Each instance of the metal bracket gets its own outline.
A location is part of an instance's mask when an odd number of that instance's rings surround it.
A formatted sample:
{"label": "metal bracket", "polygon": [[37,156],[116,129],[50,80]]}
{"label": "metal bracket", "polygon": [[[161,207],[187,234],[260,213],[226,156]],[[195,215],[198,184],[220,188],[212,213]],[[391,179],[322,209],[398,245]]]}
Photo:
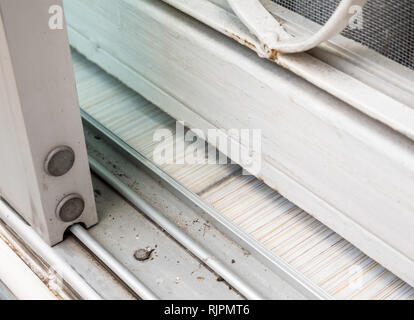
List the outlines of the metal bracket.
{"label": "metal bracket", "polygon": [[91,180],[69,47],[61,0],[0,0],[0,194],[42,237],[50,246],[60,242],[66,229],[73,224],[81,222],[88,227],[98,223]]}

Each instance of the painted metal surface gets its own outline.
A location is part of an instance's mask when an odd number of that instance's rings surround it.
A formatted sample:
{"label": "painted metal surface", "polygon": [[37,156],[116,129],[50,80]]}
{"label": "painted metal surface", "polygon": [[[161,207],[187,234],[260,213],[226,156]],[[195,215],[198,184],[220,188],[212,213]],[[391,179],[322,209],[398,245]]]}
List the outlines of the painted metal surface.
{"label": "painted metal surface", "polygon": [[[263,51],[261,43],[253,34],[258,33],[267,33],[263,30],[250,32],[244,25],[233,13],[226,10],[209,1],[197,0],[190,1],[182,0],[162,0],[167,3],[213,28],[256,52],[259,56],[267,58],[331,94],[371,117],[389,126],[409,138],[414,139],[413,125],[414,121],[414,111],[411,104],[401,103],[398,99],[385,94],[367,85],[352,74],[348,74],[333,66],[318,59],[307,53],[302,53],[294,55],[283,53],[283,50],[290,51],[295,51],[297,45],[292,41],[292,47],[288,44],[290,40],[278,42],[272,41],[271,45],[278,49]],[[271,41],[267,38],[273,38],[280,28],[277,21],[264,9],[260,8],[259,12],[268,17],[263,21],[269,21],[270,27],[258,25],[270,31],[270,35],[263,39],[264,43]],[[326,35],[330,35],[331,31],[336,30],[333,17],[333,30],[328,25],[328,30],[322,30],[322,35],[317,34],[315,39],[309,38],[310,43],[301,43],[301,49],[311,49],[314,40],[317,44]],[[245,1],[241,2],[235,0],[234,7],[242,6]],[[342,8],[337,8],[345,14],[346,2]],[[264,0],[263,4],[270,7],[269,1]],[[282,40],[286,40],[288,34],[284,32]],[[264,17],[254,17],[253,20],[264,19]],[[249,12],[245,7],[242,12]],[[284,48],[284,42],[288,43]]]}
{"label": "painted metal surface", "polygon": [[279,256],[334,297],[340,299],[414,299],[414,289],[380,265],[333,231],[253,177],[237,176],[203,194],[202,198],[211,204],[230,219],[243,230],[250,234],[272,252]]}
{"label": "painted metal surface", "polygon": [[[277,256],[333,297],[343,299],[414,299],[414,291],[410,286],[374,261],[333,231],[254,177],[240,175],[241,169],[238,165],[201,165],[196,168],[186,165],[165,165],[160,167],[166,175],[176,179],[183,185],[216,209],[223,217],[239,228],[239,232],[249,234],[266,248],[270,254]],[[101,69],[75,52],[73,56],[81,105],[86,113],[98,121],[131,147],[151,160],[157,143],[152,140],[155,130],[161,128],[168,128],[174,131],[175,121],[155,106],[120,83]],[[133,156],[133,152],[124,147],[127,153]],[[180,188],[180,184],[175,184],[175,188]]]}
{"label": "painted metal surface", "polygon": [[[240,229],[208,203],[204,201],[197,195],[196,190],[202,191],[203,189],[199,189],[200,185],[200,179],[194,179],[198,183],[192,185],[192,190],[184,186],[185,180],[180,182],[171,176],[165,171],[155,165],[154,163],[124,141],[86,112],[82,112],[82,117],[86,123],[113,144],[117,146],[130,157],[138,162],[149,175],[163,183],[163,187],[167,188],[171,192],[187,205],[194,209],[202,215],[207,215],[214,225],[229,238],[241,246],[257,259],[281,278],[281,280],[287,282],[306,297],[312,299],[329,299],[330,297],[322,290],[293,269],[280,258],[274,255],[247,233],[240,232]],[[227,177],[219,175],[220,180],[217,179],[217,175],[210,172],[210,174],[200,173],[203,181],[209,183],[203,186],[204,190],[209,188]],[[277,298],[281,299],[293,297],[286,294],[286,285],[282,283],[277,284],[277,288],[283,288],[283,295]],[[228,176],[236,174],[241,170],[238,166],[232,166],[235,171],[228,172]],[[204,172],[205,166],[197,166],[197,172]],[[256,266],[256,270],[261,270],[261,266]],[[222,169],[226,165],[221,165]]]}
{"label": "painted metal surface", "polygon": [[[138,211],[100,179],[96,179],[96,187],[102,195],[97,197],[98,208],[108,208],[100,211],[101,223],[90,230],[91,234],[150,288],[163,299],[243,299],[240,293],[230,286],[216,271],[211,269],[201,260],[197,258],[186,248],[172,238],[158,225],[147,218],[145,214]],[[118,179],[155,208],[190,238],[212,254],[230,270],[267,299],[303,299],[307,297],[293,288],[267,266],[263,264],[242,245],[228,238],[222,230],[217,228],[208,215],[204,215],[170,190],[155,176],[150,174],[136,159],[132,158],[106,139],[105,134],[88,125],[86,126],[88,149],[91,155],[97,159]],[[144,262],[135,260],[135,252],[140,249],[155,249],[150,259]]]}
{"label": "painted metal surface", "polygon": [[[52,17],[48,10],[55,5],[62,9],[62,1],[42,0],[38,1],[24,0],[0,0],[0,7],[0,159],[0,195],[8,201],[35,229],[48,244],[53,245],[61,241],[66,228],[73,223],[82,222],[88,226],[95,224],[97,219],[87,158],[70,56],[66,26],[62,19],[62,29],[51,29],[48,22]],[[65,222],[59,218],[58,205],[66,196],[74,193],[78,194],[84,204],[80,217],[76,217],[75,221]],[[57,173],[67,173],[58,177],[45,171],[45,164],[49,159],[50,152],[61,147],[70,148],[74,153],[75,161],[64,164],[66,157],[56,157],[52,170],[59,169]],[[63,166],[59,168],[58,164],[63,162]]]}
{"label": "painted metal surface", "polygon": [[[161,299],[168,300],[204,299],[233,300],[243,299],[235,289],[230,290],[227,281],[218,281],[218,275],[172,238],[157,225],[146,217],[110,186],[104,182],[97,176],[93,174],[100,223],[88,231],[92,237],[148,288]],[[94,156],[104,163],[105,167],[125,183],[132,183],[135,189],[139,186],[139,194],[170,219],[179,225],[187,233],[198,239],[204,235],[206,239],[212,237],[214,231],[210,229],[204,230],[203,220],[190,215],[191,211],[182,204],[167,191],[162,188],[157,181],[143,173],[136,164],[128,163],[123,156],[113,150],[103,139],[98,141],[94,137],[97,133],[90,132],[88,139],[88,148]],[[90,262],[101,267],[101,263],[97,262],[93,255],[86,259],[84,255],[78,254],[78,248],[73,248],[68,251],[69,244],[61,243],[58,251],[63,254],[76,256],[70,260],[74,268],[90,281],[97,290],[108,298],[117,299],[124,299],[125,294],[120,294],[120,288],[113,292],[111,275],[100,274],[97,279],[95,272],[89,269]],[[148,250],[152,253],[146,261],[138,261],[135,257],[135,252],[142,249]],[[242,259],[236,254],[237,263],[242,263]],[[229,242],[222,241],[223,246],[228,248]],[[218,238],[221,234],[214,234]]]}
{"label": "painted metal surface", "polygon": [[[147,294],[137,289],[136,276],[143,280],[161,297],[165,299],[241,299],[240,295],[234,290],[229,290],[229,286],[225,281],[217,280],[217,274],[202,265],[202,263],[137,211],[125,200],[96,177],[94,183],[101,223],[90,230],[90,234],[82,231],[80,237],[84,242],[79,242],[69,233],[66,239],[54,247],[50,249],[58,259],[64,259],[73,273],[80,277],[81,281],[71,282],[74,278],[69,276],[54,265],[50,270],[54,272],[74,289],[77,295],[73,297],[62,294],[60,285],[64,282],[53,283],[53,274],[43,273],[39,270],[42,263],[38,264],[23,257],[24,249],[13,244],[19,256],[48,287],[59,292],[59,299],[89,299],[83,290],[76,292],[85,283],[103,298],[112,300],[125,299],[129,300],[138,298],[137,294],[131,294],[125,285],[123,281],[141,294],[141,298],[150,298]],[[39,256],[48,264],[54,261],[38,246],[33,246],[37,242],[30,239],[30,233],[35,233],[28,225],[24,242],[32,245],[30,251]],[[150,246],[155,249],[147,261],[137,261],[134,257],[134,250]],[[165,192],[156,192],[160,197],[168,202],[166,204],[171,210],[174,206]],[[154,186],[159,183],[150,179],[146,182],[141,176],[140,181],[144,181],[150,192],[154,190]],[[243,256],[232,250],[232,256],[236,258],[238,264],[242,264]],[[12,228],[18,232],[22,232],[11,220],[5,219],[8,223],[7,227]],[[114,266],[112,254],[119,260],[122,265]],[[100,243],[90,241],[91,236],[98,239]],[[105,154],[106,161],[112,158],[110,154]],[[109,249],[104,252],[102,257],[102,245]],[[228,249],[228,244],[221,240],[221,244]],[[198,234],[212,233],[210,229]],[[108,148],[99,148],[101,152],[106,152]],[[0,234],[4,234],[3,230],[0,225]],[[134,170],[129,170],[130,177]],[[182,205],[179,210],[184,211]],[[218,238],[220,234],[213,234]],[[113,166],[109,168],[114,171]],[[283,288],[277,286],[278,290]],[[48,247],[44,242],[43,246]]]}
{"label": "painted metal surface", "polygon": [[91,167],[94,172],[134,205],[138,209],[147,215],[147,217],[156,223],[172,237],[219,275],[246,298],[254,300],[260,300],[265,299],[258,292],[220,261],[210,252],[190,237],[171,221],[166,218],[147,202],[134,192],[133,190],[123,183],[97,161],[91,158],[90,161]]}
{"label": "painted metal surface", "polygon": [[[414,107],[413,100],[414,91],[412,83],[414,82],[414,72],[407,68],[350,39],[339,35],[309,51],[308,54],[344,73],[375,89],[412,108]],[[310,36],[318,32],[322,26],[304,17],[277,4],[273,1],[263,0],[263,4],[266,8],[275,18],[283,21],[283,25],[286,29],[288,33],[296,37]],[[214,0],[214,2],[223,5],[223,0]],[[224,6],[226,10],[231,11],[231,8]]]}
{"label": "painted metal surface", "polygon": [[[356,110],[351,106],[289,72],[256,56],[253,52],[169,6],[157,1],[114,1],[105,4],[121,15],[121,24],[95,23],[100,19],[106,20],[98,6],[93,11],[93,2],[86,3],[73,0],[68,3],[71,24],[77,27],[70,29],[72,43],[88,57],[176,119],[185,120],[188,126],[205,130],[213,128],[225,132],[232,128],[262,128],[263,167],[257,176],[270,186],[356,246],[371,257],[409,283],[413,284],[414,254],[412,240],[414,198],[411,193],[414,174],[414,146],[412,141],[389,127]],[[344,83],[342,78],[337,81],[329,81],[329,85],[339,90]],[[377,101],[379,109],[388,107],[387,101]],[[378,90],[373,90],[368,98],[373,102]],[[301,54],[288,56],[301,62]],[[81,19],[86,13],[91,19]]]}

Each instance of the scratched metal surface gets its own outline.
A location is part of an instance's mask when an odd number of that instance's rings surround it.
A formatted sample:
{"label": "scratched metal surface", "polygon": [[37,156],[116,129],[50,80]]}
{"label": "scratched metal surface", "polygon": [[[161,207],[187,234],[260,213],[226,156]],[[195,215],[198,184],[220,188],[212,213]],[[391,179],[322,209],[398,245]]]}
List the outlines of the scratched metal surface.
{"label": "scratched metal surface", "polygon": [[[340,299],[414,299],[414,289],[371,259],[347,241],[257,179],[251,176],[242,176],[239,165],[162,165],[161,167],[168,173],[212,205],[230,219],[244,231],[249,233],[266,246],[270,251],[279,256],[320,286],[334,297]],[[175,132],[175,120],[170,117],[158,108],[74,51],[73,58],[81,107],[88,113],[141,153],[152,159],[157,142],[152,141],[155,130],[165,127]]]}

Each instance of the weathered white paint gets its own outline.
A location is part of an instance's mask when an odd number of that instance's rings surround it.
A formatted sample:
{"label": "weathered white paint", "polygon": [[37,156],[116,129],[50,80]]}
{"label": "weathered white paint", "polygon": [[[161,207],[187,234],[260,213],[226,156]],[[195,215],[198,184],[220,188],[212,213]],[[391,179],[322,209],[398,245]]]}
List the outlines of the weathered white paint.
{"label": "weathered white paint", "polygon": [[[414,73],[413,71],[360,44],[352,40],[339,35],[311,50],[307,53],[332,66],[335,69],[344,73],[376,90],[381,92],[406,105],[414,109]],[[287,32],[295,37],[310,37],[321,29],[320,25],[270,0],[260,0],[262,4],[276,19],[282,23]],[[237,17],[232,14],[232,10],[229,6],[227,0],[209,0],[202,2],[208,4],[211,11],[217,11],[217,6],[227,11],[233,19],[236,26]],[[202,14],[204,10],[200,10],[195,18],[199,19],[212,14]],[[179,10],[189,10],[185,6]],[[243,25],[239,23],[240,31],[242,30]],[[249,34],[249,32],[245,27],[243,30]],[[198,13],[193,11],[191,15]],[[215,3],[215,7],[210,5]],[[210,21],[214,20],[211,16]],[[192,1],[193,4],[198,1]]]}
{"label": "weathered white paint", "polygon": [[[394,96],[388,95],[359,80],[356,76],[348,74],[306,53],[295,55],[286,54],[273,50],[271,55],[264,53],[259,41],[251,34],[241,21],[237,21],[232,13],[208,1],[202,0],[162,0],[192,16],[253,50],[261,56],[266,57],[347,103],[364,113],[414,140],[414,110],[411,105],[402,102]],[[271,7],[268,0],[261,0],[266,6]],[[277,23],[270,23],[270,28],[275,27]],[[239,33],[232,30],[243,30]]]}
{"label": "weathered white paint", "polygon": [[0,237],[0,280],[4,283],[17,299],[24,300],[55,300],[57,299],[48,288],[33,272]]}
{"label": "weathered white paint", "polygon": [[[70,193],[79,193],[84,199],[86,204],[84,213],[77,222],[83,222],[88,226],[95,224],[97,219],[93,193],[74,79],[66,30],[49,30],[49,7],[53,5],[62,5],[61,1],[47,0],[36,1],[26,0],[0,0],[0,164],[0,195],[8,201],[36,230],[50,244],[55,244],[63,239],[63,233],[70,224],[61,222],[55,213],[58,202]],[[52,149],[62,145],[69,146],[74,150],[76,159],[73,168],[64,176],[57,178],[48,176],[44,170],[44,162],[48,154]]]}
{"label": "weathered white paint", "polygon": [[[251,51],[237,45],[233,41],[189,17],[158,1],[140,0],[122,0],[112,1],[109,9],[121,17],[118,24],[103,16],[99,1],[70,0],[65,3],[69,18],[71,44],[88,57],[174,117],[200,129],[221,128],[224,132],[230,128],[259,128],[263,130],[263,151],[264,165],[259,177],[289,199],[350,241],[366,253],[409,283],[414,285],[414,234],[414,199],[413,195],[414,167],[414,146],[413,141],[357,110],[351,105],[268,61],[259,58]],[[291,61],[291,65],[306,67],[311,78],[322,80],[341,96],[349,78],[327,65],[325,69],[319,68],[317,59],[309,55],[279,56],[282,61]],[[382,110],[389,107],[383,94],[375,90],[369,90],[370,96],[365,92],[356,93],[348,99],[367,107],[367,98]],[[359,90],[364,83],[356,81],[351,87],[352,91]],[[404,125],[413,123],[408,116]]]}

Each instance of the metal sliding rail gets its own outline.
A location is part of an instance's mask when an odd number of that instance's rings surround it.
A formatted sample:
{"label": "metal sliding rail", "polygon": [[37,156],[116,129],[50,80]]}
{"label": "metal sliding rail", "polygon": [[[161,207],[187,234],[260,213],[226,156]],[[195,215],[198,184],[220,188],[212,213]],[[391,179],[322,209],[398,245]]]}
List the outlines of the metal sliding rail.
{"label": "metal sliding rail", "polygon": [[[162,181],[165,186],[174,194],[183,201],[198,211],[209,216],[215,223],[216,227],[233,240],[241,245],[285,281],[305,296],[311,299],[333,299],[330,295],[294,269],[279,257],[273,254],[265,247],[251,236],[241,230],[213,207],[169,175],[135,149],[130,146],[124,141],[107,128],[100,123],[81,108],[81,113],[84,123],[104,137],[107,140],[133,160],[138,162],[147,173],[156,178]],[[136,193],[131,190],[124,189],[130,196],[135,197]],[[112,179],[118,184],[121,182],[112,176]],[[109,184],[113,183],[104,178]],[[90,163],[92,168],[94,163]]]}
{"label": "metal sliding rail", "polygon": [[34,229],[24,222],[16,212],[7,205],[4,201],[0,199],[0,219],[4,221],[14,232],[16,232],[23,241],[52,268],[53,268],[60,277],[78,294],[84,299],[89,300],[102,300],[102,298],[78,273],[60,256],[38,235]]}
{"label": "metal sliding rail", "polygon": [[215,258],[211,253],[189,236],[173,223],[165,217],[143,199],[135,192],[125,184],[117,178],[108,170],[94,159],[90,157],[89,161],[91,168],[97,175],[111,186],[140,210],[149,218],[169,234],[177,241],[230,284],[236,290],[247,299],[258,300],[264,299],[264,297],[220,261]]}
{"label": "metal sliding rail", "polygon": [[107,251],[90,235],[86,229],[79,225],[75,225],[70,228],[71,233],[81,242],[103,263],[121,280],[134,292],[138,295],[138,297],[144,300],[159,300],[159,298],[147,287],[131,272],[124,266],[114,257]]}

